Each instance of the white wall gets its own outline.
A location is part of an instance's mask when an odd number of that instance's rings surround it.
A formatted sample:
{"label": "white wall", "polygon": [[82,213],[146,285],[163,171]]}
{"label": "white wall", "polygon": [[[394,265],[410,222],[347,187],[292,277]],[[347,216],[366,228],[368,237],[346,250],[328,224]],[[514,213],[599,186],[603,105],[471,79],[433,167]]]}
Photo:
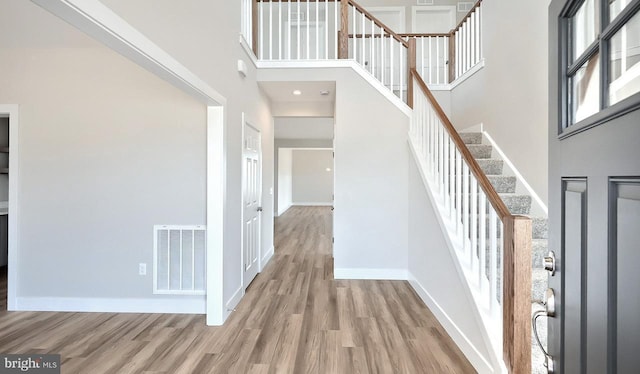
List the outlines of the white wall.
{"label": "white wall", "polygon": [[[0,15],[0,69],[0,102],[21,104],[21,201],[20,258],[18,296],[41,297],[105,298],[114,297],[137,298],[151,297],[151,277],[137,276],[138,262],[150,262],[151,225],[158,223],[205,224],[206,154],[206,108],[195,100],[93,41],[32,3],[19,0],[2,1]],[[249,60],[238,42],[240,30],[240,2],[191,1],[187,4],[168,0],[138,1],[104,0],[105,4],[227,98],[225,116],[227,173],[224,257],[224,299],[229,302],[240,291],[241,237],[241,150],[242,112],[261,130],[263,142],[263,205],[266,212],[273,212],[273,123],[268,101],[255,82],[255,69],[250,63],[246,80],[236,72],[237,59]],[[262,247],[266,251],[273,246],[273,219],[270,213],[263,217]]]}
{"label": "white wall", "polygon": [[[273,197],[270,192],[274,184],[273,163],[273,122],[268,99],[255,82],[256,70],[238,41],[240,33],[241,1],[192,0],[188,2],[179,2],[172,0],[103,0],[104,3],[192,71],[227,99],[226,122],[227,171],[224,258],[224,300],[229,302],[241,287],[240,267],[241,261],[241,150],[242,112],[246,112],[249,119],[258,127],[262,134],[263,168],[263,208],[265,212],[274,212]],[[273,246],[273,214],[263,214],[262,247],[265,251]],[[248,65],[247,77],[243,78],[236,70],[238,59],[243,59]]]}
{"label": "white wall", "polygon": [[407,165],[408,161],[407,137],[409,118],[366,80],[351,68],[302,69],[262,69],[257,78],[262,81],[336,81],[336,123],[334,143],[335,159],[334,264],[336,277],[365,278],[399,278],[406,279],[408,235]]}
{"label": "white wall", "polygon": [[333,205],[333,150],[293,150],[292,175],[292,199],[294,205]]}
{"label": "white wall", "polygon": [[[275,139],[274,146],[275,151],[274,154],[275,175],[279,176],[279,150],[283,148],[333,148],[333,141],[328,139]],[[288,207],[285,203],[280,206],[279,193],[279,182],[276,176],[274,189],[275,189],[274,197],[275,199],[274,206],[278,208],[273,212],[276,217],[281,210],[281,207]]]}
{"label": "white wall", "polygon": [[293,167],[292,158],[292,149],[288,148],[280,148],[276,151],[278,152],[277,183],[277,216],[282,215],[292,204],[293,195],[292,192],[292,176],[293,172],[292,167]]}
{"label": "white wall", "polygon": [[460,130],[483,122],[485,128],[544,202],[547,203],[547,163],[548,153],[547,140],[548,122],[547,32],[547,1],[533,3],[514,1],[505,2],[485,1],[481,4],[483,8],[483,46],[485,67],[451,92],[451,118],[454,125]]}
{"label": "white wall", "polygon": [[19,172],[20,180],[18,210],[20,214],[18,280],[18,307],[37,304],[36,298],[107,299],[124,301],[142,299],[148,302],[169,299],[167,306],[178,304],[176,300],[201,302],[193,305],[204,305],[204,297],[166,297],[152,294],[152,276],[138,276],[138,262],[146,263],[152,272],[153,224],[205,224],[206,173],[206,106],[126,59],[90,39],[30,2],[10,0],[0,4],[0,103],[20,104]]}
{"label": "white wall", "polygon": [[437,213],[430,201],[417,165],[412,156],[409,162],[409,185],[408,198],[410,202],[408,210],[409,234],[408,266],[412,285],[466,356],[479,372],[483,372],[480,368],[487,366],[483,361],[491,362],[488,350],[473,312],[473,307],[472,303],[465,293],[464,279],[459,276],[451,253],[448,247],[442,230],[436,216]]}

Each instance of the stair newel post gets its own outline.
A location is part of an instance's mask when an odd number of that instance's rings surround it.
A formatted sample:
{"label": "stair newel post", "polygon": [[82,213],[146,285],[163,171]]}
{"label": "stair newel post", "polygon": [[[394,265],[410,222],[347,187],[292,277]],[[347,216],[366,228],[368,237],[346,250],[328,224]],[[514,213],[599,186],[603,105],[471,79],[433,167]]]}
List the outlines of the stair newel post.
{"label": "stair newel post", "polygon": [[531,373],[531,274],[532,250],[531,246],[532,228],[532,222],[530,218],[522,216],[507,216],[504,220],[503,285],[503,349],[504,359],[509,373]]}
{"label": "stair newel post", "polygon": [[258,15],[259,11],[258,6],[258,0],[252,0],[252,49],[255,56],[258,56],[258,48],[259,28],[259,24],[258,26],[259,19]]}
{"label": "stair newel post", "polygon": [[456,46],[455,37],[455,30],[452,30],[449,35],[448,48],[448,83],[452,83],[455,79],[456,54],[455,51]]}
{"label": "stair newel post", "polygon": [[414,92],[414,83],[413,76],[412,72],[416,69],[416,38],[412,37],[408,37],[408,51],[407,60],[408,64],[407,77],[407,103],[410,108],[413,108],[414,102],[413,98]]}
{"label": "stair newel post", "polygon": [[349,19],[348,15],[349,7],[349,0],[341,0],[340,9],[340,30],[338,34],[339,55],[338,58],[341,59],[348,59],[348,50],[349,28]]}

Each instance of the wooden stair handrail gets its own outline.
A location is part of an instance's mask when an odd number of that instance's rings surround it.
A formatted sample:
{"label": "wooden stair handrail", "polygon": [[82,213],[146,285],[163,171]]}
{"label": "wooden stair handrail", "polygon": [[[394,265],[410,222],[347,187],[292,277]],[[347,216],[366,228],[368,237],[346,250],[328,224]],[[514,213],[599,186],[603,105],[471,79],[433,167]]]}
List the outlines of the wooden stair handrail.
{"label": "wooden stair handrail", "polygon": [[447,37],[451,36],[451,32],[447,33],[403,33],[397,34],[400,36],[404,38],[426,37]]}
{"label": "wooden stair handrail", "polygon": [[478,182],[500,219],[504,222],[507,218],[512,216],[507,207],[499,196],[495,189],[484,173],[475,159],[471,154],[468,148],[464,143],[459,134],[431,92],[426,84],[420,76],[416,69],[411,69],[411,73],[412,79],[415,78],[419,86],[433,107],[436,113],[467,164],[469,168],[476,178]]}
{"label": "wooden stair handrail", "polygon": [[341,0],[346,2],[354,7],[366,17],[373,21],[377,26],[381,28],[387,33],[394,37],[397,41],[407,48],[409,47],[408,42],[389,27],[379,20],[374,16],[370,13],[363,7],[353,0]]}
{"label": "wooden stair handrail", "polygon": [[456,28],[452,29],[450,33],[453,34],[458,31],[461,26],[466,22],[468,18],[470,18],[473,13],[480,7],[481,3],[484,0],[478,0],[474,5],[455,27]]}

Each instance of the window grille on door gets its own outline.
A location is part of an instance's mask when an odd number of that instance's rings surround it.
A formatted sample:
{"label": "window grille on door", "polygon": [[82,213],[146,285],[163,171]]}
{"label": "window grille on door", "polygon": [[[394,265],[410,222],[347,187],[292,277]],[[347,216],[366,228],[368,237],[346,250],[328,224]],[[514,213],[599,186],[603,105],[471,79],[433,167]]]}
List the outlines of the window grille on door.
{"label": "window grille on door", "polygon": [[154,294],[205,295],[206,246],[206,226],[202,225],[185,226],[171,225],[154,225]]}

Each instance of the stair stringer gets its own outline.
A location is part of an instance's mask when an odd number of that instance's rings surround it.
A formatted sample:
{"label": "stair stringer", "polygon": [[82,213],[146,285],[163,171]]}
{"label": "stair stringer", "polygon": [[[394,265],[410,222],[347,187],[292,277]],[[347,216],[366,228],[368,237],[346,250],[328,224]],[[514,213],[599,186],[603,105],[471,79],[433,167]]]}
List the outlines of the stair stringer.
{"label": "stair stringer", "polygon": [[455,226],[446,218],[444,206],[439,202],[443,200],[431,181],[426,164],[420,157],[413,140],[409,137],[409,148],[418,169],[428,199],[433,209],[457,275],[469,305],[469,312],[473,314],[476,326],[480,333],[484,347],[480,346],[469,339],[467,332],[460,328],[456,322],[449,317],[451,311],[446,310],[416,278],[409,268],[409,276],[411,285],[426,304],[479,373],[508,373],[503,360],[502,347],[502,326],[494,323],[489,316],[489,311],[484,307],[480,296],[471,285],[472,275],[466,270],[462,264],[464,260],[458,254],[462,245],[452,233],[455,233]]}

